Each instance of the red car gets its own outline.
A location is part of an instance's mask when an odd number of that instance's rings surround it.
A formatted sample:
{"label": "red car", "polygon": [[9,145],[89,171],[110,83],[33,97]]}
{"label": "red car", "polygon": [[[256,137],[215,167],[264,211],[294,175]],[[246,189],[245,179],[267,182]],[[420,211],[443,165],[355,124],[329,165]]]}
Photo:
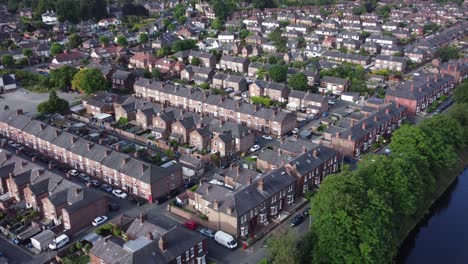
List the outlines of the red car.
{"label": "red car", "polygon": [[197,229],[197,223],[193,221],[188,221],[184,223],[184,226],[188,228],[188,229],[195,230]]}

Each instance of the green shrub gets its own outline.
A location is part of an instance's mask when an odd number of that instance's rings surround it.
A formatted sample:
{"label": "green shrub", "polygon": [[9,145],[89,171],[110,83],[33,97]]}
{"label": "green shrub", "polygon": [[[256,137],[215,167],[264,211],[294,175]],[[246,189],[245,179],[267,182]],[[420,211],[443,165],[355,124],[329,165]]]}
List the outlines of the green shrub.
{"label": "green shrub", "polygon": [[83,244],[82,243],[78,241],[79,242],[76,242],[75,246],[77,250],[81,250],[83,248]]}

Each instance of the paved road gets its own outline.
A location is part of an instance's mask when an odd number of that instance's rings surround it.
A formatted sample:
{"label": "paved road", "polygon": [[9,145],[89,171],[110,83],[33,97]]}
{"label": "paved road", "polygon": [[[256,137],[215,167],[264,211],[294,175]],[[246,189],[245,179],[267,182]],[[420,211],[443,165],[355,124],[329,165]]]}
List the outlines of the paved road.
{"label": "paved road", "polygon": [[[5,256],[9,264],[16,264],[31,263],[35,263],[34,258],[29,255],[26,253],[21,249],[8,242],[2,237],[1,239],[0,237],[0,252],[2,252]],[[0,259],[0,263],[2,263],[1,261]]]}

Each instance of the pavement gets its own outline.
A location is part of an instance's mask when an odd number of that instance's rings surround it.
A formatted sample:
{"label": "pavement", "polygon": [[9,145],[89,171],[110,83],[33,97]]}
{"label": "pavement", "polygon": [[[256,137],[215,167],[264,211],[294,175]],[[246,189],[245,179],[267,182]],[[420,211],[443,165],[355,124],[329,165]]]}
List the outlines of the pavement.
{"label": "pavement", "polygon": [[[34,116],[37,112],[37,105],[42,102],[48,99],[48,93],[34,93],[27,90],[23,88],[18,88],[17,90],[12,92],[6,93],[0,95],[0,109],[4,109],[5,106],[8,106],[10,110],[22,109],[25,114],[29,116]],[[80,98],[80,94],[76,93],[71,93],[57,92],[58,96],[70,102],[74,101]]]}

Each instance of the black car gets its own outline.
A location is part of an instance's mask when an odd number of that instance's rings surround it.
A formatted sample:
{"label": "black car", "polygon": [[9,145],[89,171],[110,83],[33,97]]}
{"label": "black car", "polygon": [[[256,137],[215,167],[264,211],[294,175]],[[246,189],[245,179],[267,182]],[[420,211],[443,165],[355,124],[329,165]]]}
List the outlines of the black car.
{"label": "black car", "polygon": [[162,196],[160,197],[155,199],[156,204],[162,204],[166,202],[167,200],[168,202],[168,197],[166,196]]}
{"label": "black car", "polygon": [[109,210],[112,211],[117,211],[121,208],[120,207],[118,204],[114,203],[109,203],[108,206]]}
{"label": "black car", "polygon": [[348,156],[345,156],[344,158],[344,162],[352,163],[356,163],[358,161]]}
{"label": "black car", "polygon": [[311,208],[310,207],[306,207],[308,208],[304,209],[303,214],[303,216],[307,216],[311,214],[310,213]]}
{"label": "black car", "polygon": [[300,214],[296,215],[290,222],[290,226],[296,226],[300,224],[304,221],[304,216]]}

